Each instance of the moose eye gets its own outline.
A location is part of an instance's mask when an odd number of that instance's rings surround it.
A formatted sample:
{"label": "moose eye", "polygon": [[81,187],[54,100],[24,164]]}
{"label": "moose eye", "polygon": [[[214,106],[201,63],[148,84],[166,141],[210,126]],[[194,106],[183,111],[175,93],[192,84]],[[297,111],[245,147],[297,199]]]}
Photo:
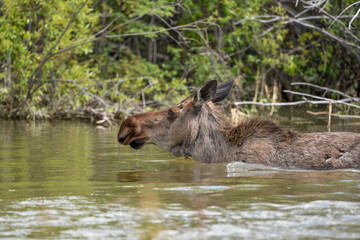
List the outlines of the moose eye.
{"label": "moose eye", "polygon": [[175,115],[175,114],[172,110],[168,110],[168,116],[171,117]]}

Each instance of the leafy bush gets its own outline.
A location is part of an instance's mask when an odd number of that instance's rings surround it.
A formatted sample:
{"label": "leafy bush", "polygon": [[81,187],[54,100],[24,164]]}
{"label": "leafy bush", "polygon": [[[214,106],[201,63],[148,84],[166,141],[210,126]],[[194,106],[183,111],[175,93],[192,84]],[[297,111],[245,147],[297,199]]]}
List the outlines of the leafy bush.
{"label": "leafy bush", "polygon": [[[359,32],[351,31],[344,26],[349,23],[350,18],[333,19],[353,1],[330,2],[320,2],[309,7],[304,0],[298,5],[271,0],[241,1],[198,1],[194,0],[172,1],[149,1],[145,0],[115,1],[70,0],[66,1],[46,0],[5,0],[0,3],[0,84],[0,98],[2,111],[5,116],[27,116],[42,112],[42,116],[54,116],[62,112],[75,112],[89,108],[102,112],[112,112],[117,116],[156,108],[162,105],[170,105],[191,93],[191,86],[198,85],[209,79],[227,80],[231,78],[236,79],[236,99],[252,99],[256,101],[273,101],[274,89],[289,88],[291,81],[304,81],[331,87],[359,96],[360,92],[358,68],[360,59]],[[357,8],[346,8],[348,16],[354,16]],[[279,94],[285,101],[292,96]],[[359,20],[354,18],[351,25],[359,24]]]}

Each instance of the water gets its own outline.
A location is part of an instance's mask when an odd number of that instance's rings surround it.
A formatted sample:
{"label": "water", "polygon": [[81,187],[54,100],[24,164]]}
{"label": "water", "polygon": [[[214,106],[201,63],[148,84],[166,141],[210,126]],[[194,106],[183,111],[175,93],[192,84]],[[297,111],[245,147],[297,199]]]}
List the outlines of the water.
{"label": "water", "polygon": [[[9,239],[190,239],[312,239],[320,238],[333,239],[360,239],[360,171],[353,170],[331,171],[287,171],[237,163],[225,164],[202,164],[182,158],[175,159],[171,154],[161,151],[155,146],[149,145],[138,151],[119,145],[116,141],[117,128],[100,129],[86,123],[61,121],[47,122],[4,121],[0,120],[0,238]],[[326,131],[326,121],[303,120],[291,121],[282,118],[279,122],[282,126],[303,131]],[[333,124],[332,131],[346,130],[360,132],[360,121],[337,120]]]}

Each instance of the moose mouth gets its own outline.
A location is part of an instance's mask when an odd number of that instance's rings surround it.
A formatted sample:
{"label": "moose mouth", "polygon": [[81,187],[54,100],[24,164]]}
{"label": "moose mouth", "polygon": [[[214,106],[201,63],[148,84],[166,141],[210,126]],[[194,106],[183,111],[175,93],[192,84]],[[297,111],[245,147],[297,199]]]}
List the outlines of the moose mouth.
{"label": "moose mouth", "polygon": [[148,139],[147,137],[145,138],[137,139],[131,142],[130,141],[130,145],[132,148],[137,150],[142,148],[145,144]]}

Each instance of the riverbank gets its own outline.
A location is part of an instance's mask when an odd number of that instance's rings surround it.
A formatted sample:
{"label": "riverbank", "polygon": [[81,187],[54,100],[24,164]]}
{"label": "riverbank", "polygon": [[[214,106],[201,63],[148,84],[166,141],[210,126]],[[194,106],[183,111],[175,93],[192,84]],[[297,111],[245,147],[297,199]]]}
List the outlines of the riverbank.
{"label": "riverbank", "polygon": [[105,109],[96,109],[88,107],[86,108],[79,108],[75,110],[60,111],[52,112],[47,111],[45,112],[40,111],[40,110],[32,112],[20,112],[16,110],[9,111],[3,108],[0,108],[0,118],[8,120],[30,120],[32,121],[51,120],[55,119],[60,120],[82,120],[94,123],[99,125],[108,126],[116,125],[124,115],[118,112],[111,112]]}
{"label": "riverbank", "polygon": [[[274,107],[276,108],[258,106],[247,110],[235,108],[230,102],[224,107],[229,119],[235,124],[245,118],[251,117],[267,119],[286,125],[291,129],[293,125],[292,122],[297,122],[297,125],[303,125],[304,131],[316,131],[312,127],[312,125],[320,125],[327,126],[329,118],[328,114],[328,107],[324,105],[314,106],[286,106]],[[118,126],[121,121],[134,113],[125,114],[119,111],[111,111],[110,109],[100,108],[94,108],[89,107],[85,108],[78,108],[74,110],[60,111],[54,112],[50,114],[45,114],[39,111],[26,114],[18,114],[18,112],[7,112],[0,108],[0,120],[26,120],[32,122],[61,120],[80,121],[90,123],[93,125],[105,127]],[[351,128],[360,126],[360,115],[357,109],[353,108],[351,113],[352,115],[346,115],[339,108],[335,106],[333,111],[330,131],[338,131],[344,128],[350,132],[355,131]],[[163,106],[156,109],[158,110],[166,108],[166,106]],[[325,128],[321,131],[325,131],[330,130]],[[333,112],[343,113],[344,114],[337,114]],[[269,114],[273,111],[272,115]]]}

